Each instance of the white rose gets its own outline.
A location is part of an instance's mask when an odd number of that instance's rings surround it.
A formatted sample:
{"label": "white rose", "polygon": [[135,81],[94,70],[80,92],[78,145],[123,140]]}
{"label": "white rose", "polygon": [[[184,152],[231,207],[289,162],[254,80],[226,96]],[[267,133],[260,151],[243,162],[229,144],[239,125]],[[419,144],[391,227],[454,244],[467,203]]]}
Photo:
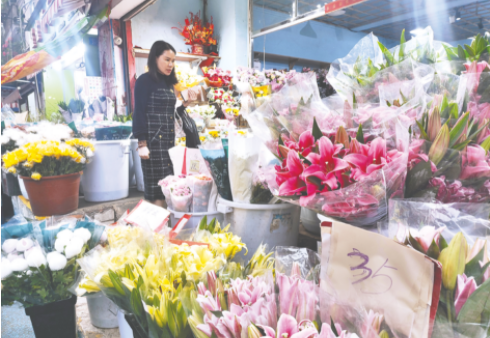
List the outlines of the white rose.
{"label": "white rose", "polygon": [[33,245],[34,244],[32,240],[28,238],[24,238],[22,239],[21,239],[17,242],[16,249],[19,252],[23,252],[31,248]]}
{"label": "white rose", "polygon": [[10,253],[16,250],[16,248],[18,240],[16,239],[8,239],[3,243],[2,248],[2,250],[7,253]]}
{"label": "white rose", "polygon": [[17,258],[11,262],[11,265],[12,271],[24,271],[28,269],[28,264],[26,260],[22,258]]}
{"label": "white rose", "polygon": [[74,236],[77,237],[81,238],[84,242],[85,243],[87,243],[90,239],[92,235],[90,231],[88,229],[84,228],[79,228],[74,231]]}
{"label": "white rose", "polygon": [[35,247],[28,251],[30,251],[26,258],[27,262],[30,267],[38,268],[44,265],[46,265],[47,262],[43,252],[42,251],[40,247]]}
{"label": "white rose", "polygon": [[52,252],[48,254],[47,258],[50,270],[53,271],[58,271],[64,269],[67,263],[67,260],[65,256],[57,252]]}
{"label": "white rose", "polygon": [[59,232],[58,233],[56,237],[58,239],[67,238],[68,240],[72,238],[73,237],[73,233],[72,231],[68,229],[65,229]]}
{"label": "white rose", "polygon": [[58,238],[55,243],[55,250],[61,253],[65,251],[64,250],[66,246],[71,240],[70,238],[66,237],[60,237],[62,238]]}
{"label": "white rose", "polygon": [[11,264],[9,260],[2,260],[1,265],[1,278],[4,279],[9,276],[12,272],[12,269]]}
{"label": "white rose", "polygon": [[16,252],[13,252],[8,254],[7,259],[11,262],[18,258],[25,258],[22,255]]}

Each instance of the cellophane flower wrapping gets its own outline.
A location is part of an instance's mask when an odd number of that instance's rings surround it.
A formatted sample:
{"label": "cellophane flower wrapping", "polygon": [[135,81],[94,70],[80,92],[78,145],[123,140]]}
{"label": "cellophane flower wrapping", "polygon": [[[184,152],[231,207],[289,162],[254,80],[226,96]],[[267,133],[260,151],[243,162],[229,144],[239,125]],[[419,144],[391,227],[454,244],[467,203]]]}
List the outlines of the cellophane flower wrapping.
{"label": "cellophane flower wrapping", "polygon": [[192,200],[193,196],[191,189],[189,188],[185,179],[175,183],[170,187],[170,192],[172,203],[173,210],[179,212],[190,212],[192,204]]}
{"label": "cellophane flower wrapping", "polygon": [[488,238],[490,231],[490,223],[488,219],[490,204],[459,203],[445,204],[438,202],[429,203],[425,200],[391,200],[390,207],[389,235],[398,242],[408,245],[438,261],[442,266],[442,288],[432,337],[440,338],[449,336],[462,338],[473,337],[484,337],[487,333],[490,324],[488,320],[483,314],[487,311],[490,291],[490,254]]}
{"label": "cellophane flower wrapping", "polygon": [[182,175],[177,176],[171,175],[169,175],[157,183],[160,185],[166,201],[167,205],[168,208],[173,209],[173,207],[171,195],[171,187],[175,184],[184,180],[186,178]]}
{"label": "cellophane flower wrapping", "polygon": [[249,203],[251,198],[252,190],[252,183],[253,173],[258,163],[261,142],[259,138],[249,133],[243,135],[236,133],[229,134],[228,145],[228,155],[229,175],[231,191],[234,202],[243,203]]}
{"label": "cellophane flower wrapping", "polygon": [[98,243],[104,231],[105,227],[89,220],[62,220],[48,227],[46,221],[31,223],[25,221],[15,225],[15,230],[9,226],[2,228],[2,304],[8,304],[14,301],[19,301],[26,307],[45,304],[66,299],[72,295],[71,291],[79,276],[79,267],[76,260]]}
{"label": "cellophane flower wrapping", "polygon": [[220,139],[204,143],[199,148],[209,170],[217,187],[219,195],[223,198],[230,201],[233,200],[231,192],[229,176],[228,156],[223,147]]}
{"label": "cellophane flower wrapping", "polygon": [[276,247],[275,254],[276,282],[278,293],[278,314],[285,314],[290,315],[296,319],[298,323],[305,321],[320,323],[320,300],[319,296],[320,256],[315,252],[306,248],[284,247]]}
{"label": "cellophane flower wrapping", "polygon": [[206,212],[208,211],[211,193],[213,186],[213,182],[212,178],[204,174],[199,175],[191,175],[187,177],[187,184],[192,192],[192,212]]}
{"label": "cellophane flower wrapping", "polygon": [[281,164],[278,160],[263,143],[261,145],[258,162],[256,167],[253,171],[252,180],[252,189],[250,201],[251,204],[271,204],[277,201],[277,200],[271,192],[269,188],[269,182],[273,182],[275,185],[275,165]]}

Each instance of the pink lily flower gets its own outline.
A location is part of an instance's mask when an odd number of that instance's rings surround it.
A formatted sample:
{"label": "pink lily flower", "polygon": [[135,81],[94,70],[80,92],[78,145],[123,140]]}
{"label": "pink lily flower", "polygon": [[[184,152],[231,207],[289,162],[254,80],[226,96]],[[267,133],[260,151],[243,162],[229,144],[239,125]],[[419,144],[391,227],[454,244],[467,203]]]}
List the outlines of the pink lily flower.
{"label": "pink lily flower", "polygon": [[464,274],[458,275],[457,279],[457,283],[455,295],[455,304],[454,302],[456,317],[457,317],[461,309],[466,302],[470,295],[476,290],[477,286],[474,277],[469,278]]}
{"label": "pink lily flower", "polygon": [[490,103],[486,102],[481,104],[476,103],[478,102],[471,101],[469,102],[468,103],[468,109],[470,112],[470,118],[474,118],[480,121],[490,118]]}
{"label": "pink lily flower", "polygon": [[281,314],[295,315],[297,310],[298,305],[298,295],[299,277],[295,276],[290,277],[278,272],[276,275],[276,282],[279,288],[279,306]]}
{"label": "pink lily flower", "polygon": [[207,274],[207,281],[209,290],[215,297],[216,295],[216,287],[217,277],[215,271],[209,271]]}
{"label": "pink lily flower", "polygon": [[221,308],[219,300],[217,296],[213,296],[210,291],[206,291],[204,295],[199,294],[196,299],[199,304],[203,310],[207,311],[221,311]]}
{"label": "pink lily flower", "polygon": [[474,94],[477,92],[479,85],[481,73],[488,67],[488,65],[485,61],[479,62],[475,61],[470,64],[464,64],[464,65],[466,69],[466,74],[468,74],[468,81],[467,85],[471,92]]}
{"label": "pink lily flower", "polygon": [[[298,324],[295,318],[291,316],[283,313],[280,317],[277,325],[277,337],[286,338],[315,338],[318,336],[318,332],[316,328],[312,327],[308,327],[300,331],[298,327]],[[276,336],[276,332],[271,327],[260,325],[256,325],[265,331],[266,337],[275,338]]]}
{"label": "pink lily flower", "polygon": [[296,314],[296,318],[298,321],[307,320],[314,321],[317,316],[317,306],[319,302],[319,288],[314,282],[306,280],[300,280],[298,288],[298,309]]}
{"label": "pink lily flower", "polygon": [[326,137],[322,137],[318,140],[319,154],[311,153],[306,157],[312,164],[304,170],[304,176],[307,183],[308,195],[318,192],[322,192],[318,183],[326,186],[331,190],[339,189],[339,183],[336,174],[346,170],[349,168],[349,164],[345,160],[334,157],[340,152],[343,147],[343,144],[334,144]]}
{"label": "pink lily flower", "polygon": [[381,314],[373,312],[373,310],[370,310],[367,317],[365,318],[361,328],[361,334],[362,338],[378,338],[379,331],[384,318],[385,317]]}
{"label": "pink lily flower", "polygon": [[303,132],[300,136],[298,144],[299,151],[304,157],[308,156],[311,152],[316,143],[312,133],[310,130],[306,130],[308,131]]}
{"label": "pink lily flower", "polygon": [[446,227],[442,227],[437,229],[433,226],[424,226],[424,227],[414,234],[412,231],[412,236],[421,246],[425,254],[428,250],[433,241],[435,241],[438,246],[441,233],[445,230]]}
{"label": "pink lily flower", "polygon": [[353,166],[351,177],[356,181],[358,181],[369,176],[373,172],[383,167],[386,163],[386,141],[383,139],[378,137],[370,143],[369,151],[367,155],[359,154],[350,154],[345,156],[344,160],[348,162]]}
{"label": "pink lily flower", "polygon": [[304,168],[302,163],[298,155],[295,151],[289,151],[287,158],[286,168],[284,169],[280,168],[279,172],[276,165],[276,181],[279,186],[279,194],[284,196],[293,195],[301,192],[306,190],[306,184],[299,178],[303,173]]}
{"label": "pink lily flower", "polygon": [[[483,268],[490,260],[489,254],[487,248],[487,240],[485,239],[478,238],[469,252],[467,256],[466,263],[470,262],[474,257],[476,257],[483,249],[483,260],[479,262],[481,268],[484,269]],[[483,275],[483,281],[481,282],[485,282],[490,276],[490,265],[485,271]]]}
{"label": "pink lily flower", "polygon": [[208,291],[205,285],[203,284],[205,283],[200,282],[197,287],[198,289],[198,293],[199,295],[203,295],[204,296],[206,292],[207,291]]}
{"label": "pink lily flower", "polygon": [[474,178],[486,177],[490,177],[490,167],[486,159],[486,152],[482,147],[478,145],[468,146],[463,154],[462,165],[462,171],[460,175],[460,179],[463,180]]}

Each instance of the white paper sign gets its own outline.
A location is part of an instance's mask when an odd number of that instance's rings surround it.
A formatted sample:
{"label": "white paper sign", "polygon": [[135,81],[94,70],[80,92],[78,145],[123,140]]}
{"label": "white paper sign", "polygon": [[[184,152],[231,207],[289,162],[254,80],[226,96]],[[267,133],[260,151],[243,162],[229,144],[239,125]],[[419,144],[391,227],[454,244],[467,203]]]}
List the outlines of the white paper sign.
{"label": "white paper sign", "polygon": [[335,297],[336,301],[346,304],[359,304],[367,310],[372,310],[383,314],[387,325],[392,329],[407,337],[423,338],[428,337],[429,331],[430,309],[432,297],[434,278],[434,263],[424,255],[410,248],[403,246],[384,236],[339,222],[333,222],[331,234],[324,234],[322,244],[322,292]]}
{"label": "white paper sign", "polygon": [[140,227],[145,227],[150,229],[155,232],[159,233],[164,230],[167,223],[169,219],[170,213],[169,211],[161,207],[155,205],[143,200],[141,200],[138,204],[125,219],[126,222]]}

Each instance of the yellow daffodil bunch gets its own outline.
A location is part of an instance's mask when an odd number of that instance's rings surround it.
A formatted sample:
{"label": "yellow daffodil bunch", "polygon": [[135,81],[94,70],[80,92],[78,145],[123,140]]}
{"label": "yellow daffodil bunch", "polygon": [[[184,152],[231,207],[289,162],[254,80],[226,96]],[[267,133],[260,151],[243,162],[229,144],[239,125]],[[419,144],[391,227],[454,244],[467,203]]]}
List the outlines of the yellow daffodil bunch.
{"label": "yellow daffodil bunch", "polygon": [[81,153],[76,149],[88,149],[92,152],[93,147],[89,142],[76,139],[73,139],[65,143],[56,141],[45,140],[28,143],[21,147],[11,152],[5,154],[2,158],[4,163],[4,167],[12,173],[18,173],[22,176],[30,177],[37,180],[45,176],[55,176],[69,174],[82,171],[86,162],[86,153]]}

